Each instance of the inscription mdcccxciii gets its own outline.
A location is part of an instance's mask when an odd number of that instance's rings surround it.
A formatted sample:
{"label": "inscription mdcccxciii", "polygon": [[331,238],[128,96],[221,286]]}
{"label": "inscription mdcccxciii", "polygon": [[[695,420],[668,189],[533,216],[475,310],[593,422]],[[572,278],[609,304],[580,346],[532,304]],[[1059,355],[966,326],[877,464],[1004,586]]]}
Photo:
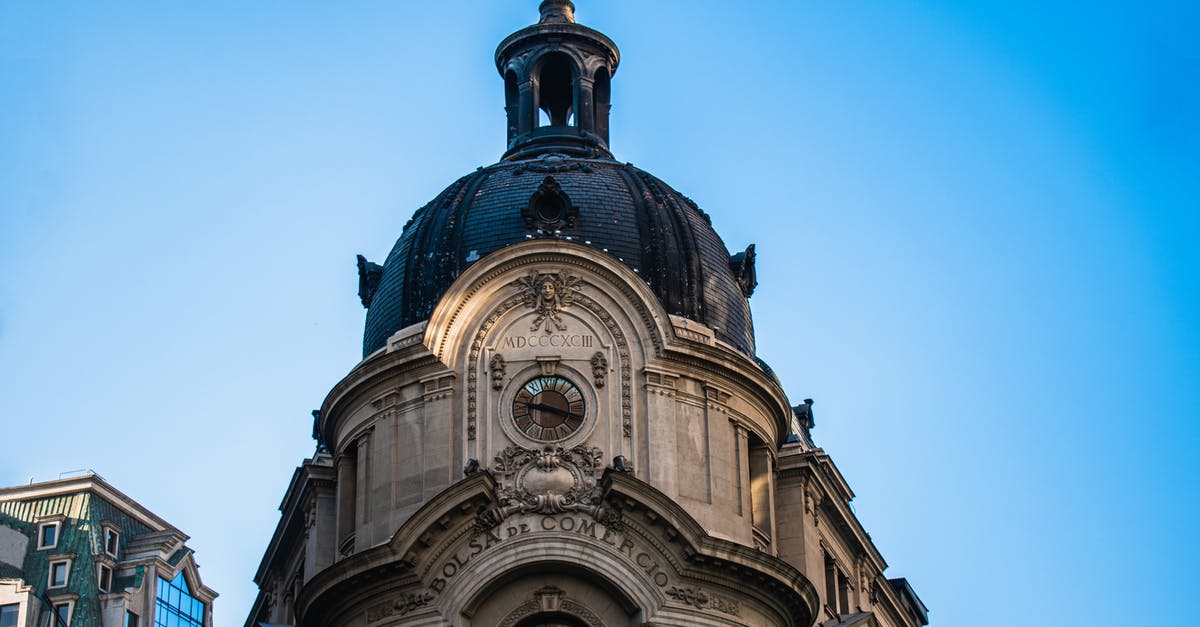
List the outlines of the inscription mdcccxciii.
{"label": "inscription mdcccxciii", "polygon": [[504,337],[500,340],[499,345],[506,349],[543,348],[547,347],[562,348],[594,348],[597,344],[595,336],[588,334],[566,334],[553,333],[547,334],[516,335]]}

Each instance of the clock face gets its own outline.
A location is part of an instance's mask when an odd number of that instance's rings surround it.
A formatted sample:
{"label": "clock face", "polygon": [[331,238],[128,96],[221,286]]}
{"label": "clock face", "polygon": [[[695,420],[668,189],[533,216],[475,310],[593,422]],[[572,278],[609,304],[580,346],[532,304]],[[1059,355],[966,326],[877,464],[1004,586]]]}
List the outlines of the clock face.
{"label": "clock face", "polygon": [[513,401],[512,416],[514,424],[525,435],[539,441],[551,441],[562,440],[579,430],[584,420],[585,404],[581,391],[567,379],[556,376],[540,376],[526,383],[517,393]]}

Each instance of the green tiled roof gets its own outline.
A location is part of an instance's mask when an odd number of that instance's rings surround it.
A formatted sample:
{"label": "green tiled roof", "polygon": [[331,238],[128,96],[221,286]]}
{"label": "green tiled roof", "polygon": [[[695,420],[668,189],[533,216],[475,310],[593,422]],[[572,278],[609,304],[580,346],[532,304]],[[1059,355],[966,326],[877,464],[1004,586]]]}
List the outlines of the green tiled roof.
{"label": "green tiled roof", "polygon": [[[25,534],[29,539],[23,564],[19,567],[0,563],[0,577],[22,580],[33,588],[34,595],[42,599],[60,594],[77,594],[71,623],[81,625],[101,625],[99,594],[96,578],[97,566],[96,555],[103,553],[103,523],[111,523],[121,530],[117,555],[124,556],[128,542],[140,535],[153,531],[112,503],[85,490],[68,494],[0,502],[0,523]],[[38,522],[48,516],[62,516],[57,545],[51,549],[37,549]],[[67,587],[48,589],[49,565],[55,558],[68,556],[72,559]],[[114,578],[113,591],[141,587],[145,570],[139,566],[134,575]],[[175,566],[191,549],[183,549],[171,558]]]}

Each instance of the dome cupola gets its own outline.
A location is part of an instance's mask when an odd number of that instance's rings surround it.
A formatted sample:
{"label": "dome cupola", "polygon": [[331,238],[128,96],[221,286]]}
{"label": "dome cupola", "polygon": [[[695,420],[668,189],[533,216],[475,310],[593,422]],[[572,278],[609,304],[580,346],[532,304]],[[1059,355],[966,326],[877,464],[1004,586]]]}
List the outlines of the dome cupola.
{"label": "dome cupola", "polygon": [[504,159],[519,159],[552,152],[581,157],[611,157],[608,146],[609,136],[610,80],[619,62],[619,50],[607,36],[574,22],[574,4],[569,0],[545,0],[540,4],[540,22],[514,33],[501,42],[495,54],[496,67],[504,79],[508,150]]}
{"label": "dome cupola", "polygon": [[694,202],[644,170],[614,160],[608,146],[610,79],[619,61],[618,49],[607,36],[574,22],[574,4],[568,0],[545,0],[540,5],[540,22],[511,34],[498,46],[495,64],[504,79],[508,134],[507,150],[500,161],[460,178],[412,216],[382,267],[359,257],[359,294],[368,310],[364,338],[364,357],[385,346],[391,334],[428,318],[450,285],[474,262],[509,245],[535,238],[560,238],[600,250],[637,273],[653,290],[666,313],[695,321],[710,327],[717,338],[747,355],[754,356],[754,338],[748,299],[755,286],[753,247],[732,257],[705,214]]}

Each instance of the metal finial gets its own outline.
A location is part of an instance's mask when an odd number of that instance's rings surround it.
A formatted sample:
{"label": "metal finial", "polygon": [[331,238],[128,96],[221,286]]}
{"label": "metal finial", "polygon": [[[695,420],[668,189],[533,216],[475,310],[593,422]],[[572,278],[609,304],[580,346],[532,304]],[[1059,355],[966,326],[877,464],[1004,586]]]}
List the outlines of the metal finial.
{"label": "metal finial", "polygon": [[574,3],[570,0],[543,0],[539,6],[539,10],[541,15],[539,23],[574,23]]}

